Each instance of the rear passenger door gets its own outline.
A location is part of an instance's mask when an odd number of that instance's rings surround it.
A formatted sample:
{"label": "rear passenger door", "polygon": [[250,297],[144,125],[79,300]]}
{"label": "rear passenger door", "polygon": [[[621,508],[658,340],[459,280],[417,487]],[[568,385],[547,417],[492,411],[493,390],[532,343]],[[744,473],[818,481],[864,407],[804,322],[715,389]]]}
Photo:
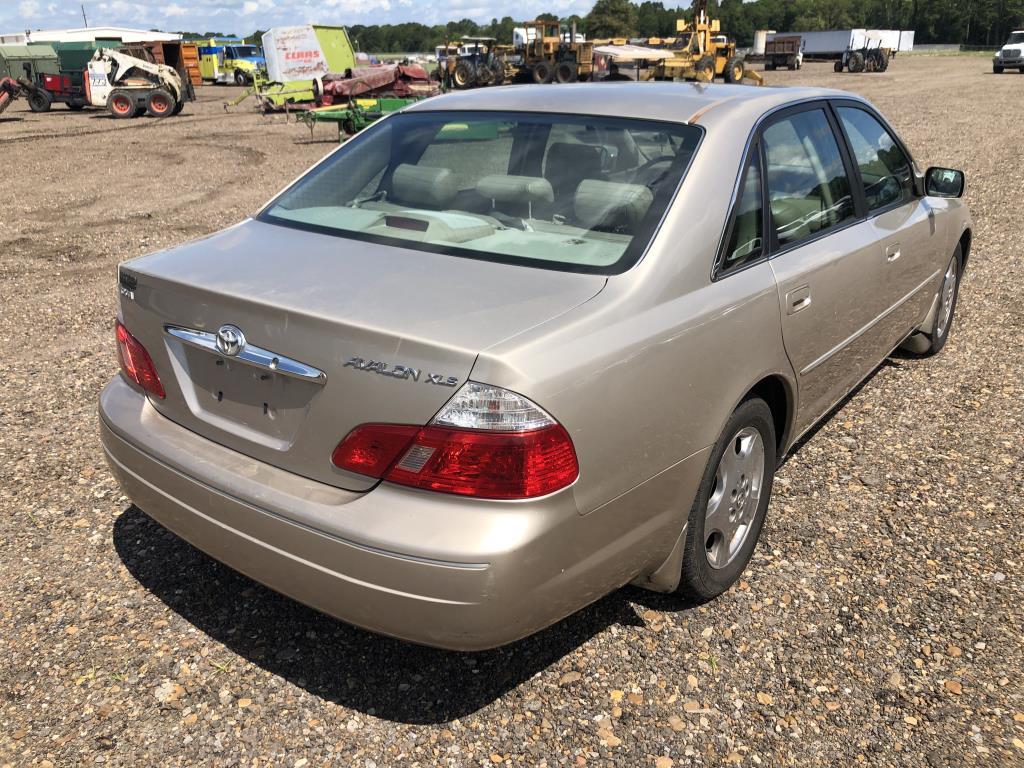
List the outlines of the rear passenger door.
{"label": "rear passenger door", "polygon": [[864,215],[862,202],[853,185],[851,163],[827,102],[813,102],[772,115],[760,131],[768,214],[768,236],[772,268],[778,285],[785,348],[798,378],[797,435],[805,429],[854,387],[880,360],[877,318],[886,308],[886,298],[879,292],[880,266],[876,234]]}

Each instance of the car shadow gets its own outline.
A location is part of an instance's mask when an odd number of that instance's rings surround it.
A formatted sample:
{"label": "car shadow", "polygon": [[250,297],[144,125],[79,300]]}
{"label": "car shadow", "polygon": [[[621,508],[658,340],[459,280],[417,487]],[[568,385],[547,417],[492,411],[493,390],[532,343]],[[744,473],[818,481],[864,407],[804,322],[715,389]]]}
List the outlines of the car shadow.
{"label": "car shadow", "polygon": [[[371,633],[331,618],[275,592],[211,558],[158,524],[133,504],[114,521],[113,542],[120,559],[139,583],[192,625],[246,660],[324,699],[379,718],[413,724],[439,724],[476,712],[548,667],[611,625],[645,625],[629,600],[642,590],[621,589],[541,632],[504,647],[486,652],[458,653],[425,647]],[[644,591],[644,605],[655,595]]]}

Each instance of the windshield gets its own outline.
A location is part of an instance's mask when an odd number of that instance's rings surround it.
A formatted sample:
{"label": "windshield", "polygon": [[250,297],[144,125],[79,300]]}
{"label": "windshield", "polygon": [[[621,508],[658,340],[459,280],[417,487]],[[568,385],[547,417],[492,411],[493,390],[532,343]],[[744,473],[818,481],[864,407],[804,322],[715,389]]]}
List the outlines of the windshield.
{"label": "windshield", "polygon": [[1009,45],[1020,44],[1024,43],[1024,32],[1012,32],[1006,44]]}
{"label": "windshield", "polygon": [[396,115],[359,135],[274,200],[259,217],[263,221],[357,239],[384,242],[414,249],[563,270],[609,274],[623,271],[638,260],[653,236],[696,149],[703,130],[695,126],[630,119],[526,113],[467,112],[421,112]]}
{"label": "windshield", "polygon": [[259,50],[256,46],[235,46],[231,49],[232,54],[235,58],[254,57],[259,57],[261,54]]}

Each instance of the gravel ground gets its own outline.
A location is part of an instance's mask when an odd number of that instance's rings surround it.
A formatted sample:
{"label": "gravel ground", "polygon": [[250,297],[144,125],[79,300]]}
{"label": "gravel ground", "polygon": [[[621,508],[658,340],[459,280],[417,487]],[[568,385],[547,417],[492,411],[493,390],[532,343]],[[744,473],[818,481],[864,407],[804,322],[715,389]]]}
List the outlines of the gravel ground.
{"label": "gravel ground", "polygon": [[921,162],[964,167],[976,226],[975,246],[950,343],[937,359],[890,359],[781,469],[762,542],[742,584],[708,606],[687,610],[671,598],[624,589],[533,638],[493,652],[461,655],[420,648],[360,631],[290,601],[223,567],[152,523],[121,494],[105,467],[96,432],[97,392],[116,370],[112,339],[116,262],[235,223],[334,145],[325,127],[314,142],[304,127],[219,106],[231,89],[209,87],[181,119],[116,122],[96,113],[33,115],[21,101],[0,118],[0,148],[8,163],[0,184],[0,376],[0,765],[150,764],[418,766],[541,765],[1024,766],[1024,628],[1022,620],[1022,458],[1018,434],[1024,413],[1020,250],[1024,163],[1019,131],[1024,77],[990,75],[984,58],[900,57],[885,75],[835,75],[827,64],[768,74],[771,82],[839,86],[868,95],[891,118]]}

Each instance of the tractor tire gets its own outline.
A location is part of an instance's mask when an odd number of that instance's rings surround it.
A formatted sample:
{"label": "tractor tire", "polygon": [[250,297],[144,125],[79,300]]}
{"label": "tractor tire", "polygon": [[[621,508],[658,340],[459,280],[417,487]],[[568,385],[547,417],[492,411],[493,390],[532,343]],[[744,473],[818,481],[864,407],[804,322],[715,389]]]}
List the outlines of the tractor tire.
{"label": "tractor tire", "polygon": [[834,63],[834,72],[839,73],[843,72],[843,62],[840,60]]}
{"label": "tractor tire", "polygon": [[877,69],[877,63],[874,57],[870,56],[865,59],[864,66],[864,71],[867,73],[874,73]]}
{"label": "tractor tire", "polygon": [[492,75],[490,85],[504,85],[506,78],[506,74],[504,64],[499,61],[493,61],[490,67]]}
{"label": "tractor tire", "polygon": [[859,51],[855,51],[849,55],[848,68],[851,73],[859,73],[865,70],[865,56]]}
{"label": "tractor tire", "polygon": [[531,71],[532,79],[535,84],[548,84],[552,82],[553,74],[553,68],[547,61],[541,61],[534,65]]}
{"label": "tractor tire", "polygon": [[177,102],[174,107],[172,111],[172,116],[175,116],[181,113],[184,108],[185,104],[184,100]]}
{"label": "tractor tire", "polygon": [[577,81],[578,75],[576,65],[570,62],[560,62],[555,69],[554,80],[560,84],[567,84]]}
{"label": "tractor tire", "polygon": [[723,76],[726,83],[738,84],[742,82],[745,69],[745,65],[743,59],[737,55],[728,60],[723,71]]}
{"label": "tractor tire", "polygon": [[136,106],[134,97],[129,93],[123,90],[118,89],[111,92],[107,101],[107,106],[108,110],[113,117],[117,119],[128,119],[136,116]]}
{"label": "tractor tire", "polygon": [[710,56],[705,56],[698,61],[695,67],[695,78],[698,82],[709,83],[713,81],[715,76],[715,68],[714,59]]}
{"label": "tractor tire", "polygon": [[472,68],[468,62],[463,60],[458,62],[455,67],[452,76],[453,86],[458,89],[466,89],[471,87],[475,82],[475,77]]}
{"label": "tractor tire", "polygon": [[798,67],[797,66],[797,60],[795,56],[790,56],[787,60],[787,69],[791,71],[795,71]]}
{"label": "tractor tire", "polygon": [[48,112],[52,104],[52,98],[47,91],[40,90],[34,90],[29,93],[27,100],[30,108],[32,112],[41,113]]}
{"label": "tractor tire", "polygon": [[234,75],[234,83],[238,86],[246,86],[248,83],[248,77],[243,71],[239,70],[235,70]]}
{"label": "tractor tire", "polygon": [[176,102],[173,96],[166,90],[162,88],[158,88],[151,91],[146,101],[146,111],[151,117],[160,118],[168,117],[172,115]]}

